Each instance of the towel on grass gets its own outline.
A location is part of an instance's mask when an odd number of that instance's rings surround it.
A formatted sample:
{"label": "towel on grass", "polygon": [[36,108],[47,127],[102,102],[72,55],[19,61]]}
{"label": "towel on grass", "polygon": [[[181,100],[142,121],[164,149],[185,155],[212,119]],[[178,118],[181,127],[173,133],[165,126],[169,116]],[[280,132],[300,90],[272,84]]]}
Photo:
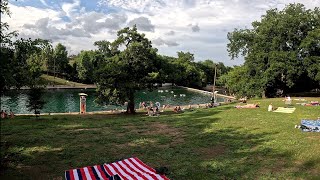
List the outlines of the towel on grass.
{"label": "towel on grass", "polygon": [[303,132],[320,132],[320,120],[301,120],[301,127],[300,127]]}
{"label": "towel on grass", "polygon": [[296,108],[292,108],[278,107],[277,109],[272,112],[288,113],[293,113],[294,112]]}
{"label": "towel on grass", "polygon": [[155,170],[145,164],[139,159],[135,157],[136,158],[130,158],[119,161],[113,163],[86,167],[75,169],[69,170],[65,172],[65,176],[66,180],[120,180],[118,179],[125,180],[163,180],[170,180],[164,175],[157,174]]}

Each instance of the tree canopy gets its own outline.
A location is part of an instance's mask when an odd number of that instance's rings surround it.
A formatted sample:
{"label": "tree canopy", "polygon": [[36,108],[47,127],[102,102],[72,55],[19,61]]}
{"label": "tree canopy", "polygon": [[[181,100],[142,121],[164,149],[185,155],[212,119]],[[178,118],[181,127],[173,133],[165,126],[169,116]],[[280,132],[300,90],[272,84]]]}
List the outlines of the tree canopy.
{"label": "tree canopy", "polygon": [[[38,39],[18,39],[13,42],[13,37],[19,35],[14,31],[9,33],[9,25],[5,22],[1,22],[1,38],[0,45],[1,43],[0,52],[1,61],[0,66],[0,95],[1,95],[11,88],[16,88],[18,89],[24,86],[32,87],[37,86],[40,82],[40,76],[46,63],[45,64],[47,53],[44,53],[46,49],[50,48],[52,46],[48,40]],[[4,0],[5,1],[1,1],[1,15],[11,15],[8,7],[8,1]]]}
{"label": "tree canopy", "polygon": [[[227,45],[229,54],[233,60],[241,54],[245,59],[244,66],[236,68],[225,77],[226,86],[232,91],[241,95],[245,95],[272,96],[284,94],[295,91],[308,90],[319,87],[320,65],[320,43],[319,39],[320,35],[320,11],[318,7],[313,10],[307,9],[301,4],[290,4],[282,10],[274,9],[269,10],[261,17],[261,21],[256,21],[252,23],[252,29],[236,29],[232,32],[228,33],[229,44]],[[249,82],[244,84],[240,83],[233,83],[237,79],[241,82]],[[235,71],[241,72],[242,76],[237,76]],[[251,90],[244,92],[238,89],[246,89]]]}
{"label": "tree canopy", "polygon": [[102,62],[101,67],[97,72],[97,83],[98,101],[101,103],[123,104],[128,101],[128,107],[127,111],[130,113],[135,113],[134,104],[134,93],[138,90],[152,87],[152,80],[157,73],[154,64],[157,56],[156,55],[157,50],[153,48],[150,41],[144,35],[137,32],[137,28],[135,26],[132,28],[125,28],[119,31],[118,32],[118,38],[113,43],[113,48],[117,48],[123,46],[124,50],[120,51],[115,55],[107,59],[103,64]]}

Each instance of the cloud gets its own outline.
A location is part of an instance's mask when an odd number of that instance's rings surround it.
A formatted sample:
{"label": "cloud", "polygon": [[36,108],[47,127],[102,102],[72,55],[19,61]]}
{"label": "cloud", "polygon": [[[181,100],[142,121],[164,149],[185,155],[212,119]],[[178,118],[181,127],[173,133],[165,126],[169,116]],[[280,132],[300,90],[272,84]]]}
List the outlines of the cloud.
{"label": "cloud", "polygon": [[48,6],[48,5],[45,0],[40,0],[40,1],[43,5]]}
{"label": "cloud", "polygon": [[[253,1],[235,0],[124,0],[103,0],[91,1],[79,0],[55,1],[41,0],[37,3],[29,0],[24,1],[10,1],[10,9],[12,12],[12,18],[4,17],[1,21],[9,23],[11,31],[16,30],[20,32],[21,37],[44,38],[51,38],[54,43],[60,42],[68,46],[73,53],[94,48],[93,41],[104,40],[113,41],[116,37],[116,31],[129,25],[137,24],[138,30],[143,31],[148,39],[152,40],[153,44],[159,49],[159,53],[166,55],[175,56],[177,51],[188,51],[195,54],[195,60],[213,59],[224,62],[227,65],[232,65],[244,63],[243,57],[238,60],[230,61],[226,47],[228,42],[227,33],[233,31],[234,28],[251,28],[251,22],[261,19],[261,15],[265,14],[267,9],[274,8],[283,9],[287,3],[303,3],[309,10],[319,6],[320,0],[257,0]],[[45,2],[49,6],[44,6]]]}
{"label": "cloud", "polygon": [[129,11],[140,13],[145,12],[150,12],[155,11],[162,7],[164,7],[166,6],[166,2],[162,0],[99,0],[98,5],[104,7],[110,7],[123,9]]}
{"label": "cloud", "polygon": [[79,8],[80,4],[80,0],[73,0],[73,3],[63,3],[61,9],[62,7],[62,9],[66,14],[66,15],[70,17],[74,15],[75,15],[75,11],[76,13]]}
{"label": "cloud", "polygon": [[191,27],[192,32],[199,32],[200,31],[200,27],[196,24],[196,25],[189,24],[188,26],[192,26]]}
{"label": "cloud", "polygon": [[167,35],[171,36],[175,35],[175,31],[171,31],[173,30],[170,31],[165,33],[165,35]]}
{"label": "cloud", "polygon": [[155,26],[151,24],[151,22],[148,18],[144,17],[139,17],[134,19],[130,21],[129,20],[128,26],[131,27],[134,25],[136,25],[138,29],[138,30],[147,31],[154,32]]}
{"label": "cloud", "polygon": [[112,14],[111,17],[110,17],[105,20],[105,24],[106,28],[110,29],[112,31],[116,31],[120,29],[122,24],[124,24],[126,22],[127,18],[128,17],[124,14]]}
{"label": "cloud", "polygon": [[102,13],[92,12],[88,12],[90,13],[85,13],[81,16],[80,16],[72,23],[68,24],[68,27],[72,27],[77,26],[80,24],[84,29],[87,32],[92,34],[95,33],[99,33],[101,30],[106,29],[110,32],[113,32],[118,30],[122,27],[120,26],[125,23],[128,17],[124,14],[114,14],[106,15]]}
{"label": "cloud", "polygon": [[179,44],[173,41],[166,40],[160,39],[162,38],[159,38],[152,40],[152,43],[155,45],[160,46],[167,45],[169,47],[176,46],[180,45]]}
{"label": "cloud", "polygon": [[[36,24],[27,24],[23,25],[23,29],[24,27],[27,31],[32,29],[33,33],[37,33],[38,37],[40,38],[53,40],[57,40],[65,38],[65,36],[82,37],[90,37],[92,36],[81,28],[61,28],[59,29],[49,24],[50,20],[51,22],[50,18],[46,17],[46,18],[39,19],[39,20],[34,23]],[[27,34],[26,32],[22,32],[22,36],[27,36]]]}

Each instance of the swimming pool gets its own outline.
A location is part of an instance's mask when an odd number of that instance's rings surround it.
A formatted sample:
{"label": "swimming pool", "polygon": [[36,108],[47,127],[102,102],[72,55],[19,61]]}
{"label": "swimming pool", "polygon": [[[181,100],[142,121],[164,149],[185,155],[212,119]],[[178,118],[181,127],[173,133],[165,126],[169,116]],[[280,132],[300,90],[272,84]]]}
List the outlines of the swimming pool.
{"label": "swimming pool", "polygon": [[[78,93],[82,92],[88,94],[87,99],[87,112],[99,111],[103,111],[115,109],[126,109],[126,106],[119,106],[111,105],[101,106],[95,103],[94,101],[96,97],[95,93],[95,89],[51,89],[45,91],[44,98],[46,102],[45,107],[40,111],[43,113],[52,113],[75,112],[79,112],[80,103],[80,99]],[[166,88],[157,89],[152,91],[140,91],[135,94],[135,105],[137,109],[140,102],[147,102],[151,101],[154,103],[158,102],[162,105],[165,104],[170,104],[171,106],[180,105],[199,104],[206,103],[210,102],[211,95],[207,93],[202,93],[190,91],[182,88],[170,87]],[[32,114],[32,112],[29,112],[26,106],[28,99],[28,90],[24,90],[14,91],[12,90],[5,95],[1,97],[1,109],[9,111],[11,109],[14,113],[19,114]],[[222,102],[225,100],[222,98],[218,98],[217,101]]]}

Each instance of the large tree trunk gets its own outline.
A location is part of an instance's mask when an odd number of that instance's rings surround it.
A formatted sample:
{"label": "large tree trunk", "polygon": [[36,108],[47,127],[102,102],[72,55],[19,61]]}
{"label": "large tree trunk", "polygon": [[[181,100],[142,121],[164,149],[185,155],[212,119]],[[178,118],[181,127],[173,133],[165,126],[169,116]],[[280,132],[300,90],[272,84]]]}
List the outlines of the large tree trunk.
{"label": "large tree trunk", "polygon": [[134,97],[134,92],[130,92],[128,105],[127,109],[127,113],[131,114],[135,114],[135,110]]}

